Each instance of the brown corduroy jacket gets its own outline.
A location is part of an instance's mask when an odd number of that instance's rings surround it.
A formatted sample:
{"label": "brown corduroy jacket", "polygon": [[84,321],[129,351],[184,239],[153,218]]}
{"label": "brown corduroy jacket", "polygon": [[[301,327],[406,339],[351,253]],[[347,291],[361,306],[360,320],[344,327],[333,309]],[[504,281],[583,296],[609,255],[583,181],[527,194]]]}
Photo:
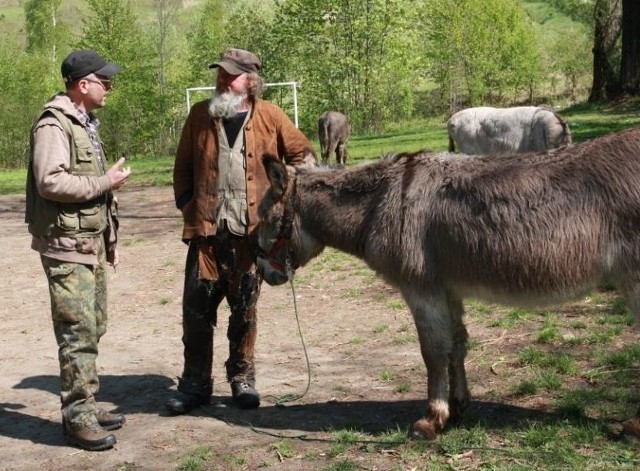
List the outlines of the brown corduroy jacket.
{"label": "brown corduroy jacket", "polygon": [[[216,131],[216,121],[208,113],[209,99],[197,103],[193,106],[185,122],[176,155],[173,176],[173,187],[177,207],[183,210],[184,218],[183,241],[216,235],[215,211],[217,203],[218,165],[218,135]],[[247,196],[248,212],[248,233],[253,234],[259,221],[257,210],[259,203],[270,185],[262,162],[263,157],[268,154],[280,157],[288,164],[297,165],[311,161],[315,162],[315,153],[309,139],[296,127],[285,113],[278,106],[258,98],[254,104],[248,121],[244,129],[245,143]]]}

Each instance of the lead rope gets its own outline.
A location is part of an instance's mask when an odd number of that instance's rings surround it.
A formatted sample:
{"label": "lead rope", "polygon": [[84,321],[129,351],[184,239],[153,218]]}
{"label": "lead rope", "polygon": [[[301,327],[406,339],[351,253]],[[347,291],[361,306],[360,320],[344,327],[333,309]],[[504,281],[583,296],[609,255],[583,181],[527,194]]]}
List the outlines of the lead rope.
{"label": "lead rope", "polygon": [[276,401],[276,406],[282,406],[286,403],[296,401],[304,397],[310,389],[311,375],[310,364],[306,346],[300,324],[298,312],[295,288],[293,280],[294,276],[294,271],[292,267],[290,256],[287,256],[285,262],[285,267],[287,275],[289,278],[293,299],[294,309],[298,332],[300,336],[301,341],[306,362],[307,372],[307,384],[303,393],[299,395],[291,394],[287,394],[275,397]]}

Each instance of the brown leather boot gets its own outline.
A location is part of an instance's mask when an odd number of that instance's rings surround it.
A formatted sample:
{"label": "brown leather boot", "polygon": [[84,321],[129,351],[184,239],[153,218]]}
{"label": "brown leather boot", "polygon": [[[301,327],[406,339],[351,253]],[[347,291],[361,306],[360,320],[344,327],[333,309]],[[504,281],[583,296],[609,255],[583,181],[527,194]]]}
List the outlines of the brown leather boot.
{"label": "brown leather boot", "polygon": [[76,429],[75,429],[67,425],[65,428],[67,441],[71,445],[77,446],[83,449],[91,451],[99,451],[111,448],[116,444],[116,439],[113,434],[109,434],[97,424]]}
{"label": "brown leather boot", "polygon": [[98,409],[96,413],[96,417],[99,424],[105,431],[110,431],[118,429],[122,427],[126,421],[126,417],[121,414],[114,414],[106,411],[102,409]]}

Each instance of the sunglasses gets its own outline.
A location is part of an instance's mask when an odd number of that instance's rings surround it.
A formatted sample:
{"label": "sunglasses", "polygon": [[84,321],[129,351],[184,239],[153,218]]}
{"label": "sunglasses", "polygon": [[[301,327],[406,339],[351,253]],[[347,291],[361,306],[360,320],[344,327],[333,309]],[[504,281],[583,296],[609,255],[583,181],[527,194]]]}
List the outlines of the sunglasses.
{"label": "sunglasses", "polygon": [[109,91],[113,88],[113,84],[111,80],[107,79],[99,79],[85,78],[83,79],[89,82],[101,84],[103,88],[105,91]]}

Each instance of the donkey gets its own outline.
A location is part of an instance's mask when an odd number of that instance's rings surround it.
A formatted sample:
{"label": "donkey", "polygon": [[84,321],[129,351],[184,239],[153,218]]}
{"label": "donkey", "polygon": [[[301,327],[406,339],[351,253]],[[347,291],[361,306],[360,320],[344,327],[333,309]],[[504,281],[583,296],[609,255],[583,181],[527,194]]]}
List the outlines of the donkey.
{"label": "donkey", "polygon": [[[470,400],[464,364],[468,334],[463,321],[463,298],[472,297],[490,302],[528,307],[555,304],[585,295],[604,281],[619,288],[632,312],[640,319],[640,127],[553,151],[486,158],[456,154],[423,152],[400,154],[392,158],[346,169],[287,169],[276,159],[265,155],[264,162],[271,184],[260,204],[259,244],[265,254],[258,260],[266,282],[277,285],[287,281],[296,267],[304,265],[328,245],[363,259],[370,267],[401,292],[413,315],[427,372],[428,399],[425,416],[413,424],[413,434],[433,440],[451,418],[459,418]],[[640,412],[623,424],[625,433],[640,437]]]}
{"label": "donkey", "polygon": [[547,150],[571,144],[571,133],[565,119],[548,106],[525,106],[521,107],[505,108],[481,107],[464,109],[452,115],[447,123],[449,139],[449,151],[454,152],[457,146],[459,152],[467,154],[511,154]]}
{"label": "donkey", "polygon": [[336,160],[338,165],[345,166],[348,154],[347,149],[347,144],[349,140],[351,128],[348,119],[344,114],[334,111],[326,111],[318,118],[318,134],[321,151],[322,164],[328,164],[330,160],[331,155],[335,154]]}

